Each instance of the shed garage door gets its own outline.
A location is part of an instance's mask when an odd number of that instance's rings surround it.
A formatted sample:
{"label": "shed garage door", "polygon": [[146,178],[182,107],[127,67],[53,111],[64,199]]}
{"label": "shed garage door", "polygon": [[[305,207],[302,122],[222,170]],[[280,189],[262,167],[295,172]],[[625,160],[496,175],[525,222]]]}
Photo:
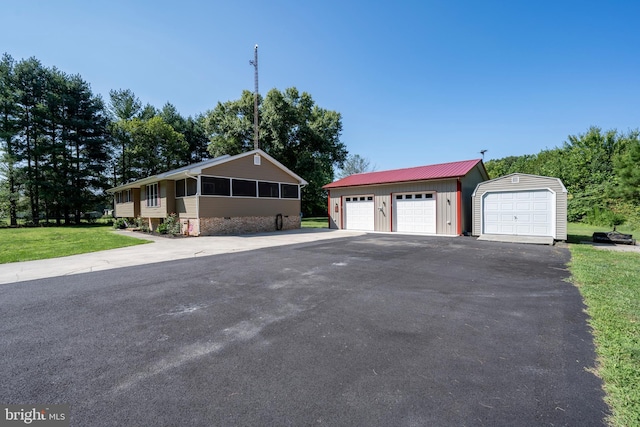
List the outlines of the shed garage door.
{"label": "shed garage door", "polygon": [[353,230],[374,231],[374,202],[372,196],[345,197],[345,229]]}
{"label": "shed garage door", "polygon": [[542,236],[554,236],[553,228],[554,194],[548,190],[538,190],[534,191],[494,192],[485,194],[483,198],[483,234],[496,234]]}
{"label": "shed garage door", "polygon": [[416,193],[410,194],[396,195],[394,199],[395,207],[395,226],[394,230],[399,232],[436,233],[436,201],[432,193]]}

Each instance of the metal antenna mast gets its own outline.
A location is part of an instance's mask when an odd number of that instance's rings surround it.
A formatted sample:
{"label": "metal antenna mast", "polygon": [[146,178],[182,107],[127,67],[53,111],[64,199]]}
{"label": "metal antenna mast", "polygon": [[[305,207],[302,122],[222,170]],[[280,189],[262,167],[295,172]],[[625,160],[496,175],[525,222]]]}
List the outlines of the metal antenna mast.
{"label": "metal antenna mast", "polygon": [[254,59],[250,61],[250,64],[254,66],[255,72],[255,80],[254,103],[254,149],[259,149],[259,130],[258,96],[259,91],[258,88],[258,46],[256,43],[254,50]]}

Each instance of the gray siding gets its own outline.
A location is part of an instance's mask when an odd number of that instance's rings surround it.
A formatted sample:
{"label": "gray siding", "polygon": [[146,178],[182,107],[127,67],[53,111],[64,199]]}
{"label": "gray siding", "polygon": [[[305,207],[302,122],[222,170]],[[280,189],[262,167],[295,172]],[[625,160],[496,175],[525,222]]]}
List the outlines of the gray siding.
{"label": "gray siding", "polygon": [[[344,224],[343,217],[343,197],[362,196],[374,196],[374,231],[391,232],[394,211],[392,213],[393,201],[392,195],[397,193],[418,192],[422,191],[429,192],[435,192],[436,204],[436,234],[457,235],[457,205],[457,180],[443,180],[439,181],[424,181],[340,188],[331,189],[329,201],[330,228],[342,228]],[[337,203],[338,212],[334,211]]]}
{"label": "gray siding", "polygon": [[254,165],[253,156],[245,156],[245,157],[208,168],[202,170],[202,175],[208,175],[226,177],[282,182],[286,183],[299,184],[296,179],[263,157],[262,156],[260,165]]}
{"label": "gray siding", "polygon": [[[478,236],[482,234],[482,198],[486,192],[533,190],[549,189],[556,193],[556,223],[555,240],[567,240],[567,191],[561,181],[557,178],[515,173],[481,183],[477,186],[472,198],[473,210],[473,235]],[[518,183],[513,183],[511,178],[516,176],[520,179]]]}

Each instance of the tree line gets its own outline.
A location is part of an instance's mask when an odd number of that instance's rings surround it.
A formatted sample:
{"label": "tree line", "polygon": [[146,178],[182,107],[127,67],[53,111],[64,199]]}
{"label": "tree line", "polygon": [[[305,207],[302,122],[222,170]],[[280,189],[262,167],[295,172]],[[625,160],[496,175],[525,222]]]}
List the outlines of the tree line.
{"label": "tree line", "polygon": [[[131,90],[111,90],[107,102],[91,91],[90,85],[79,75],[69,75],[54,67],[47,67],[35,58],[17,61],[5,52],[0,62],[0,217],[7,216],[13,227],[20,216],[37,225],[40,221],[70,224],[80,222],[83,212],[99,210],[112,204],[104,191],[108,188],[223,154],[236,154],[253,148],[253,93],[243,90],[240,99],[221,103],[206,113],[184,118],[170,102],[159,109],[141,102]],[[321,186],[333,180],[334,167],[341,167],[348,153],[341,140],[342,124],[341,114],[318,107],[308,93],[289,88],[283,91],[273,89],[264,97],[259,97],[260,147],[310,183],[303,192],[302,206],[305,215],[323,214],[327,203]]]}
{"label": "tree line", "polygon": [[635,130],[624,133],[613,130],[604,131],[597,127],[591,127],[584,134],[570,135],[562,146],[543,150],[537,154],[518,156],[513,156],[487,161],[485,165],[491,178],[495,178],[516,172],[556,177],[562,180],[568,191],[568,220],[572,222],[581,221],[600,226],[618,225],[625,222],[633,229],[640,229],[640,132]]}

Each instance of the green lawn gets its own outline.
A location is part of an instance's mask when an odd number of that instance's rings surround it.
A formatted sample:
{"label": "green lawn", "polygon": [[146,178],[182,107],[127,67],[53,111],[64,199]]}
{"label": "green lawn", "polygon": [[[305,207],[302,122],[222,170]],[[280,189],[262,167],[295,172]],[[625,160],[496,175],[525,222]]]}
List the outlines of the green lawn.
{"label": "green lawn", "polygon": [[313,217],[305,218],[303,217],[301,221],[302,225],[302,228],[328,228],[328,221],[327,217]]}
{"label": "green lawn", "polygon": [[52,258],[116,248],[148,243],[147,241],[114,233],[112,228],[108,226],[97,226],[40,227],[26,228],[0,228],[0,264],[5,263]]}
{"label": "green lawn", "polygon": [[[570,248],[572,256],[570,267],[574,284],[579,288],[587,308],[594,337],[598,359],[598,374],[603,380],[606,393],[606,400],[614,413],[609,421],[612,426],[640,426],[640,253],[627,253],[597,249],[587,245],[571,244]],[[608,231],[602,227],[592,227],[579,224],[569,224],[570,241],[590,240],[593,231]],[[634,234],[632,230],[619,229],[619,231]]]}
{"label": "green lawn", "polygon": [[[568,243],[579,243],[583,241],[592,241],[592,236],[594,232],[605,232],[612,231],[611,227],[603,226],[595,226],[579,223],[568,223]],[[621,233],[632,234],[636,240],[640,240],[640,231],[631,229],[624,225],[617,227],[617,231]]]}

